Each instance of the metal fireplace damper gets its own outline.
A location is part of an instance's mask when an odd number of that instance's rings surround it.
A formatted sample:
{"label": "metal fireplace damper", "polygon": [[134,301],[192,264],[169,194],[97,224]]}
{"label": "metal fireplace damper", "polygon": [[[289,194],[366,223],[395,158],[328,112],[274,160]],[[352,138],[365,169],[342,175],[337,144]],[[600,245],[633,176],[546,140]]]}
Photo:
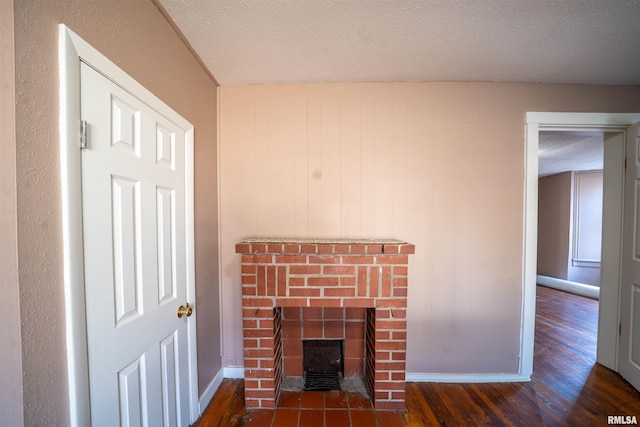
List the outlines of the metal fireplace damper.
{"label": "metal fireplace damper", "polygon": [[303,340],[303,360],[304,382],[305,380],[304,390],[313,391],[332,391],[341,389],[341,380],[344,374],[343,359],[343,340]]}

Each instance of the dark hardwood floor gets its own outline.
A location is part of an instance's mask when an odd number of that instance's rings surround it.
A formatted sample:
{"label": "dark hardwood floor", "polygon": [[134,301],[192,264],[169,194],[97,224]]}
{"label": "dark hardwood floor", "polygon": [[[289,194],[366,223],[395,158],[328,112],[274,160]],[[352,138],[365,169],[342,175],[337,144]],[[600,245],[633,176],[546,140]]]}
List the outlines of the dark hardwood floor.
{"label": "dark hardwood floor", "polygon": [[329,427],[356,426],[388,427],[392,425],[425,426],[608,426],[608,415],[635,416],[640,423],[640,394],[616,373],[595,363],[597,319],[597,301],[538,286],[534,366],[534,372],[530,383],[471,384],[407,383],[407,410],[396,420],[391,414],[371,411],[373,416],[360,412],[359,408],[351,411],[355,416],[345,416],[342,423],[330,421],[340,413],[327,410],[314,412],[314,417],[304,417],[298,414],[309,415],[303,404],[298,410],[296,421],[283,422],[285,413],[290,408],[279,408],[275,411],[254,411],[248,415],[243,405],[243,380],[224,380],[206,411],[197,423],[196,427],[229,426],[305,426],[303,419],[313,420],[313,425]]}

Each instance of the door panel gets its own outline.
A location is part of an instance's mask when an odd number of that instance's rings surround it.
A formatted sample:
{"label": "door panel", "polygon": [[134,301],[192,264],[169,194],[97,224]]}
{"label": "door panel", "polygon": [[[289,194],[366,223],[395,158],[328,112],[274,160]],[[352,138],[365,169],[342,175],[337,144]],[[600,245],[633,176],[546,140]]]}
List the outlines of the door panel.
{"label": "door panel", "polygon": [[82,189],[86,304],[91,412],[92,426],[187,426],[189,422],[189,364],[187,324],[194,319],[176,317],[176,309],[187,301],[185,132],[170,120],[88,66],[81,64],[81,117],[88,122],[88,148],[82,151]]}
{"label": "door panel", "polygon": [[623,244],[623,261],[620,318],[621,322],[620,353],[620,374],[636,388],[640,390],[640,166],[638,145],[640,140],[640,124],[637,123],[627,129],[626,136],[626,169],[625,212]]}

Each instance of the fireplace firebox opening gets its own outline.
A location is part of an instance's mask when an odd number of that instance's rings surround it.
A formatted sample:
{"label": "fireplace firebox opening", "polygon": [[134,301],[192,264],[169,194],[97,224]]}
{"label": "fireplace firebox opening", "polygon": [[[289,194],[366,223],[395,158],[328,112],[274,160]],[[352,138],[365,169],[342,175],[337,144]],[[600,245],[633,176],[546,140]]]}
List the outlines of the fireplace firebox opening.
{"label": "fireplace firebox opening", "polygon": [[304,390],[327,391],[341,390],[341,383],[344,373],[344,340],[326,340],[303,340],[303,356]]}

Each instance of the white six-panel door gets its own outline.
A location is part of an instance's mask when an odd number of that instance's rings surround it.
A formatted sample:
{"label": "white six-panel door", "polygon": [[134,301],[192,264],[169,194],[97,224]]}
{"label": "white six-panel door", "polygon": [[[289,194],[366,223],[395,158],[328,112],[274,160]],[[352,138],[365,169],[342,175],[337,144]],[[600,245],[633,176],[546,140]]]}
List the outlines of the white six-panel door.
{"label": "white six-panel door", "polygon": [[623,264],[620,314],[621,328],[619,360],[619,369],[622,376],[626,379],[636,388],[640,390],[640,122],[628,128],[626,132],[626,167],[625,212],[623,244]]}
{"label": "white six-panel door", "polygon": [[92,426],[185,426],[189,424],[189,367],[187,317],[177,318],[177,308],[187,302],[185,208],[185,132],[171,121],[90,67],[81,63],[81,118],[87,122],[87,148],[82,151],[82,195],[86,306],[91,414]]}

